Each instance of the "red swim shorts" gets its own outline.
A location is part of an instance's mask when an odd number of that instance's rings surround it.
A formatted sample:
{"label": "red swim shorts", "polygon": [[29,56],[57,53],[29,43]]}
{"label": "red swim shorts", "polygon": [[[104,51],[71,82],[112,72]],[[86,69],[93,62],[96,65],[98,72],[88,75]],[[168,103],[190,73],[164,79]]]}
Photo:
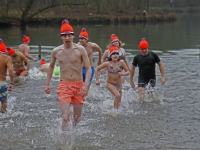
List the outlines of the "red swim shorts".
{"label": "red swim shorts", "polygon": [[84,102],[84,100],[85,96],[82,96],[80,90],[84,84],[83,81],[72,82],[66,81],[60,81],[59,85],[58,86],[57,92],[60,105],[63,104],[67,103],[76,104],[83,104]]}
{"label": "red swim shorts", "polygon": [[20,69],[22,70],[14,70],[16,75],[19,76],[20,76],[20,74],[24,71],[26,70],[24,69]]}

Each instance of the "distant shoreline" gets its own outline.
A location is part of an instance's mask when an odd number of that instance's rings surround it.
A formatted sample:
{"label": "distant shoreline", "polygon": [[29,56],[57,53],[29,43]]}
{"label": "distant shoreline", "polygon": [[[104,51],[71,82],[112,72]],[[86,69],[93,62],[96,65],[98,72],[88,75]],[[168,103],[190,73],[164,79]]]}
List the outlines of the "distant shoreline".
{"label": "distant shoreline", "polygon": [[[109,25],[128,24],[147,23],[151,23],[155,24],[157,23],[172,22],[177,20],[180,13],[198,13],[200,12],[200,8],[198,7],[185,7],[181,8],[176,6],[174,7],[150,7],[150,9],[146,11],[147,10],[139,9],[140,10],[135,9],[121,10],[122,11],[112,10],[102,10],[102,14],[96,14],[97,10],[92,8],[78,7],[72,9],[66,10],[63,14],[63,10],[61,11],[57,8],[53,10],[41,13],[37,15],[30,19],[26,20],[26,25],[31,26],[31,25],[35,26],[36,25],[49,26],[60,25],[63,19],[68,19],[72,25],[82,25],[86,24],[99,25]],[[20,18],[22,14],[21,13],[21,12],[17,10],[8,14],[8,16],[6,17],[2,15],[0,17],[0,26],[3,27],[21,26]]]}
{"label": "distant shoreline", "polygon": [[[113,17],[96,15],[83,17],[66,17],[70,22],[71,24],[76,25],[89,24],[102,25],[121,24],[126,24],[145,23],[151,23],[168,22],[172,22],[176,20],[178,18],[176,14],[170,13],[169,14],[165,14],[159,15],[158,14],[152,15],[142,16],[144,15],[132,16],[125,16]],[[64,18],[53,17],[49,18],[51,17],[47,18],[33,18],[27,21],[27,25],[60,25],[60,24]],[[20,21],[16,21],[16,20],[20,20],[18,17],[18,19],[10,17],[11,18],[0,18],[0,26],[10,27],[11,26],[21,26]]]}

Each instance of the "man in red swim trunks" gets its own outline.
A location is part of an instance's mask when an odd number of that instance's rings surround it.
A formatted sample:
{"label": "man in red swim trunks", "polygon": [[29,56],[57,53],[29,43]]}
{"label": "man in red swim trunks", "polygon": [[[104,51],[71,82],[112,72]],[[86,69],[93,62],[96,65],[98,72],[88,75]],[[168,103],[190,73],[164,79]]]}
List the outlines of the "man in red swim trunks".
{"label": "man in red swim trunks", "polygon": [[[48,70],[45,91],[48,95],[50,92],[50,82],[53,72],[56,61],[57,60],[58,60],[60,68],[60,84],[59,82],[57,93],[61,111],[62,113],[62,130],[65,131],[67,130],[67,126],[69,121],[70,121],[70,105],[73,104],[73,125],[76,125],[81,120],[82,110],[83,105],[85,96],[87,96],[89,88],[89,82],[91,74],[91,67],[89,59],[87,55],[87,51],[86,50],[83,46],[76,44],[73,42],[74,36],[74,31],[70,24],[69,23],[67,19],[63,20],[62,25],[60,31],[61,39],[63,42],[63,44],[59,46],[52,50],[50,64]],[[83,82],[82,75],[82,71],[83,63],[86,70],[86,78],[85,82]]]}
{"label": "man in red swim trunks", "polygon": [[[7,47],[7,52],[10,57],[11,57],[14,70],[15,77],[20,76],[28,76],[28,72],[30,67],[30,63],[26,57],[20,52],[15,52],[15,50],[13,48]],[[23,65],[26,64],[26,67]]]}

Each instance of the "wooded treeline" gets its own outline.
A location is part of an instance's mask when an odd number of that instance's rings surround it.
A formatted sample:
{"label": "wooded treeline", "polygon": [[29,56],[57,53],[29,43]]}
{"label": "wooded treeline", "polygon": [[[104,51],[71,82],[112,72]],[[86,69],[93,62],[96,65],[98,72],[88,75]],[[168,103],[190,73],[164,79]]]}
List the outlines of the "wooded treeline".
{"label": "wooded treeline", "polygon": [[181,8],[196,7],[200,6],[200,0],[0,0],[0,17],[3,18],[7,18],[12,17],[20,18],[19,20],[22,25],[25,24],[29,20],[35,17],[39,18],[46,17],[45,15],[54,16],[67,12],[69,14],[67,11],[69,11],[73,13],[74,9],[82,9],[82,13],[85,11],[90,10],[94,10],[89,14],[98,14],[100,15],[110,11],[111,12],[120,12],[122,13],[129,10],[149,10],[163,8],[171,8],[169,7],[177,8]]}

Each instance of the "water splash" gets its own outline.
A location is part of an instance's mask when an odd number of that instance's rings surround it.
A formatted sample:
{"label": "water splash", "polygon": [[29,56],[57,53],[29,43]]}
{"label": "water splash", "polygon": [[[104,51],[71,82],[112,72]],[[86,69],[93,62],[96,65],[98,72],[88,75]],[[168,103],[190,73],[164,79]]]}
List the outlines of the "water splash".
{"label": "water splash", "polygon": [[46,79],[47,75],[47,73],[39,71],[39,69],[35,67],[29,70],[29,78],[36,80],[42,79]]}

